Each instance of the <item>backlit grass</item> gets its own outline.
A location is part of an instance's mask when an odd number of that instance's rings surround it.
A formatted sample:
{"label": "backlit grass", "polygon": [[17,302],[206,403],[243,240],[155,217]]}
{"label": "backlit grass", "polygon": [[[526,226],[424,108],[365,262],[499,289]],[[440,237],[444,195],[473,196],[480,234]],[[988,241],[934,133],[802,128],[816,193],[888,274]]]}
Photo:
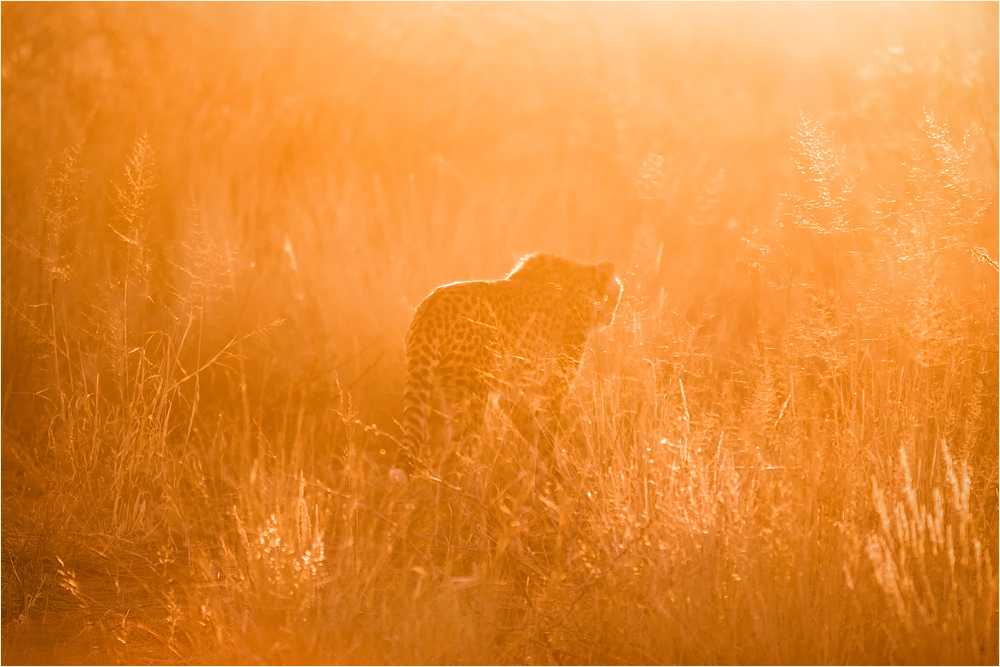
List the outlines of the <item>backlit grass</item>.
{"label": "backlit grass", "polygon": [[[701,5],[66,4],[3,3],[2,658],[5,663],[986,663],[998,661],[997,146],[997,9],[995,4]],[[490,409],[483,434],[440,471],[400,489],[387,476],[401,434],[404,334],[415,307],[436,285],[500,277],[532,250],[615,262],[626,290],[614,323],[591,339],[549,456],[500,409]]]}

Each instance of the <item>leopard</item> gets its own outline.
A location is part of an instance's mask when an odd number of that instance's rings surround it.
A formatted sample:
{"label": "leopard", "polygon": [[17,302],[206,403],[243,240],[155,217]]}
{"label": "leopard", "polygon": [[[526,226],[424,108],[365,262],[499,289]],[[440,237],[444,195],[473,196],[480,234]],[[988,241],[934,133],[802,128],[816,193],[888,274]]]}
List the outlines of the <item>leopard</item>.
{"label": "leopard", "polygon": [[612,261],[586,263],[548,253],[535,253],[524,256],[504,279],[455,282],[436,288],[417,308],[406,335],[407,371],[403,400],[402,443],[389,475],[396,484],[406,485],[428,447],[429,418],[433,410],[439,410],[446,424],[445,437],[449,447],[478,435],[491,394],[519,395],[522,403],[536,406],[545,424],[556,424],[591,334],[612,324],[623,289]]}

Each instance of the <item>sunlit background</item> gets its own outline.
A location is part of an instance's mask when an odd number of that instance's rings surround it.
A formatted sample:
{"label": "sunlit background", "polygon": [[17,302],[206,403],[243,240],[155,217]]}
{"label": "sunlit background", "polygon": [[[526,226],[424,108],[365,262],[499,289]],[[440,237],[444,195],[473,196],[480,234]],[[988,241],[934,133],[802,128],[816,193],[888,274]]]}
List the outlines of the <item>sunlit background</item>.
{"label": "sunlit background", "polygon": [[[776,663],[997,663],[997,341],[998,15],[996,3],[66,3],[2,4],[3,662]],[[389,488],[385,472],[397,448],[405,366],[403,337],[416,306],[438,284],[503,277],[522,255],[536,250],[616,264],[626,289],[616,324],[592,340],[572,400],[578,426],[562,442],[571,474],[555,490],[532,486],[521,473],[515,433],[495,433],[496,448],[468,454],[464,474],[438,487]]]}

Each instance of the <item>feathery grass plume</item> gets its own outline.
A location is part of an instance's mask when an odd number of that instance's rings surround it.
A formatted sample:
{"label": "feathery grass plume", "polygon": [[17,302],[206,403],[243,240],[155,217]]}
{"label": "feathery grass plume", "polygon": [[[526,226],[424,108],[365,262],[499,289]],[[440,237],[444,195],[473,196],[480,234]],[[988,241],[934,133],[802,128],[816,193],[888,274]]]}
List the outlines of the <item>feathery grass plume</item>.
{"label": "feathery grass plume", "polygon": [[205,223],[202,212],[193,204],[187,212],[184,239],[178,243],[179,255],[174,267],[184,278],[178,282],[176,305],[173,310],[176,318],[208,315],[224,296],[231,296],[234,291],[233,276],[238,256],[237,252],[219,239],[217,232]]}
{"label": "feathery grass plume", "polygon": [[42,205],[43,223],[40,242],[40,255],[42,266],[49,280],[66,283],[72,280],[75,245],[72,237],[74,229],[80,222],[80,208],[84,194],[83,190],[85,179],[80,163],[82,145],[78,144],[64,150],[47,171],[44,201]]}
{"label": "feathery grass plume", "polygon": [[983,186],[972,175],[973,148],[968,136],[963,137],[961,144],[956,144],[947,122],[938,119],[932,110],[925,110],[922,127],[929,148],[925,154],[918,155],[908,174],[908,180],[919,193],[914,199],[932,228],[931,239],[945,248],[968,249],[973,231],[987,205],[983,193]]}
{"label": "feathery grass plume", "polygon": [[[150,280],[154,271],[153,250],[150,246],[150,197],[154,184],[153,172],[155,163],[153,150],[145,133],[133,145],[125,166],[125,184],[115,184],[115,195],[113,202],[118,218],[109,224],[110,229],[123,245],[116,249],[120,274],[114,277],[114,288],[120,291],[120,303],[110,304],[119,308],[123,321],[121,335],[123,343],[124,383],[129,385],[128,353],[124,350],[133,350],[138,338],[129,335],[129,327],[143,331],[148,301],[151,297]],[[136,317],[139,322],[131,323]]]}
{"label": "feathery grass plume", "polygon": [[832,138],[821,123],[800,110],[800,119],[793,143],[795,164],[812,190],[808,196],[790,196],[792,223],[821,234],[849,231],[857,224],[857,217],[851,214],[850,205],[855,183],[844,170],[844,149],[836,150]]}

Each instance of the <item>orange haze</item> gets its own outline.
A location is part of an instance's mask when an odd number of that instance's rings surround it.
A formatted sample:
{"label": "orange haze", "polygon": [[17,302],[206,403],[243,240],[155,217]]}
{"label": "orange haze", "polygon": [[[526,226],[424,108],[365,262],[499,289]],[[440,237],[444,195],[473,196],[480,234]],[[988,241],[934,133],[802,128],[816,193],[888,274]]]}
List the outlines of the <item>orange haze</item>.
{"label": "orange haze", "polygon": [[[2,3],[2,659],[4,663],[998,663],[997,506],[998,13],[996,3]],[[625,289],[614,325],[592,337],[566,408],[570,425],[554,440],[560,475],[538,475],[531,445],[501,412],[449,475],[394,488],[386,475],[400,438],[406,330],[417,304],[439,284],[504,276],[521,256],[536,251],[616,264]]]}

